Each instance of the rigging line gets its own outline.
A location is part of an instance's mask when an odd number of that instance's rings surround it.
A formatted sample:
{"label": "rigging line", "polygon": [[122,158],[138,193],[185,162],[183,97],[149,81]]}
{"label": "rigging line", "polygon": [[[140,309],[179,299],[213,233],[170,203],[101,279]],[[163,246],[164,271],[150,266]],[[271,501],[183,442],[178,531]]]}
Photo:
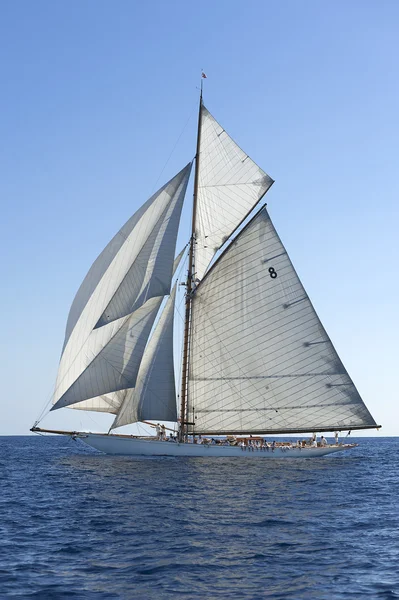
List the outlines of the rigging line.
{"label": "rigging line", "polygon": [[[179,267],[176,271],[174,275],[176,282],[180,279],[182,271],[188,256],[188,251],[190,242],[188,242],[183,249],[183,254],[179,263]],[[185,257],[184,250],[188,249],[187,250],[187,254]]]}
{"label": "rigging line", "polygon": [[[246,186],[254,185],[256,184],[252,181],[248,181],[250,182],[236,183],[227,183],[217,184],[203,185],[199,186],[201,190],[202,189],[208,188],[223,187]],[[251,197],[249,194],[248,195]]]}
{"label": "rigging line", "polygon": [[[48,413],[47,410],[52,401],[52,396],[53,398],[54,391],[48,393],[48,399],[45,400],[40,413],[39,414],[35,422],[35,425],[38,425]],[[53,385],[52,388],[53,390]]]}
{"label": "rigging line", "polygon": [[[151,432],[147,432],[149,431],[144,427],[147,427],[141,422],[139,421],[134,424],[137,426],[139,433],[144,434],[146,435],[141,435],[141,437],[151,437]],[[146,426],[148,427],[150,427],[150,425]]]}
{"label": "rigging line", "polygon": [[[180,330],[179,335],[181,336],[180,345],[180,354],[177,372],[178,374],[177,380],[176,391],[181,389],[182,377],[182,368],[181,368],[183,361],[184,348],[183,343],[183,336],[184,330]],[[180,318],[180,325],[182,324],[184,325],[185,320],[183,316],[180,311],[181,306],[185,300],[184,294],[180,300],[180,305],[177,307],[175,303],[175,310]],[[178,393],[176,397],[180,397]]]}
{"label": "rigging line", "polygon": [[185,301],[185,294],[180,298],[179,303],[179,305],[176,304],[175,307],[176,312],[180,318],[181,321],[184,325],[184,319],[185,321],[183,314],[181,313],[181,309],[182,305]]}
{"label": "rigging line", "polygon": [[182,313],[181,312],[181,307],[184,301],[184,295],[181,299],[180,297],[180,302],[178,306],[175,307],[176,312],[180,318],[181,322],[185,323],[184,322],[184,317]]}
{"label": "rigging line", "polygon": [[[180,279],[182,274],[183,268],[185,268],[186,262],[188,257],[189,247],[190,242],[188,242],[185,247],[186,249],[187,247],[187,255],[185,256],[183,255],[180,262],[180,266],[178,271],[177,273],[176,282],[179,282]],[[179,303],[178,305],[176,300],[175,302],[175,311],[178,315],[179,316],[181,321],[184,323],[184,318],[180,311],[181,306],[185,300],[185,295],[184,295],[179,299]],[[176,291],[176,298],[177,300],[177,293],[180,288],[179,289],[179,285]]]}
{"label": "rigging line", "polygon": [[49,413],[48,408],[52,403],[52,399],[56,391],[56,380],[55,382],[51,387],[51,391],[47,395],[48,399],[44,401],[44,403],[40,412],[38,416],[35,421],[35,425],[39,424]]}
{"label": "rigging line", "polygon": [[193,108],[190,115],[187,120],[170,153],[163,168],[162,169],[152,189],[151,194],[152,195],[158,184],[158,183],[162,176],[178,144],[188,125],[188,124],[192,117],[195,110],[195,108]]}
{"label": "rigging line", "polygon": [[[181,312],[181,308],[183,303],[185,303],[185,294],[180,299],[180,303],[178,307],[175,303],[175,310],[176,314],[180,317],[180,321],[178,322],[180,327],[177,326],[176,330],[176,336],[178,340],[180,347],[180,355],[178,365],[177,374],[176,391],[181,389],[182,377],[182,368],[184,348],[183,343],[183,338],[185,318]],[[183,329],[181,329],[181,325],[183,325]],[[180,397],[179,393],[176,397]],[[180,329],[179,332],[177,329]]]}
{"label": "rigging line", "polygon": [[101,429],[101,425],[96,421],[95,420],[92,416],[90,412],[91,411],[86,411],[89,418],[95,425]]}

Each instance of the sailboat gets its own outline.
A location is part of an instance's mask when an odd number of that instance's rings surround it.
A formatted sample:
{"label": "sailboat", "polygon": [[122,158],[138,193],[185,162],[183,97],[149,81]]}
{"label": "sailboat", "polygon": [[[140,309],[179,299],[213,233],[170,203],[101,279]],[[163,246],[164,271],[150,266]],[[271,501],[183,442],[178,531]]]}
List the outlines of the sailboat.
{"label": "sailboat", "polygon": [[[379,427],[366,407],[318,317],[271,220],[267,207],[262,200],[274,182],[235,142],[204,105],[201,85],[195,159],[150,197],[125,224],[95,260],[78,291],[70,308],[51,411],[63,408],[110,413],[115,416],[108,433],[42,429],[37,421],[30,431],[68,435],[106,453],[128,455],[263,458],[318,457],[351,448],[355,445],[338,443],[338,432]],[[175,257],[180,217],[193,162],[195,166],[191,232],[186,250],[185,305],[180,394],[176,391],[173,340],[177,284],[174,275],[184,252]],[[114,430],[132,423],[158,424],[167,422],[176,423],[176,434],[166,438],[121,434]],[[313,433],[336,432],[336,443],[270,443],[270,436]]]}

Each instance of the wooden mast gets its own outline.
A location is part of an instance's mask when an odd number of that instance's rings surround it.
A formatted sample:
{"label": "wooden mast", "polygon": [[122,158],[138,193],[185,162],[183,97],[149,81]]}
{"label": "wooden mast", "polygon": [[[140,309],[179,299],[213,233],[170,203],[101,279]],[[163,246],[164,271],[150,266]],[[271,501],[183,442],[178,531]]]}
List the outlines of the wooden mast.
{"label": "wooden mast", "polygon": [[196,221],[198,186],[200,149],[201,135],[202,111],[202,98],[203,78],[201,75],[201,83],[198,122],[197,140],[195,160],[195,173],[193,198],[192,227],[189,252],[189,260],[186,287],[185,310],[185,322],[183,346],[182,374],[180,421],[179,439],[182,441],[187,438],[188,414],[187,406],[188,400],[188,380],[191,320],[191,315],[192,293],[195,274],[195,263],[194,256],[196,240],[195,239]]}

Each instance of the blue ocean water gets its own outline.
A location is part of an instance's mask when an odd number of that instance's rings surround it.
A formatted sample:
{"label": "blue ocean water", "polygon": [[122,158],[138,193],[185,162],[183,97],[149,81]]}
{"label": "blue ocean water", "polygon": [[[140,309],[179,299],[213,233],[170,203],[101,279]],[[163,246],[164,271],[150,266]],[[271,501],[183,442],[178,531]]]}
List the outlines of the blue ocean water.
{"label": "blue ocean water", "polygon": [[0,437],[1,510],[0,515],[0,598],[87,599],[241,599],[390,599],[399,598],[399,438],[359,439],[360,447],[348,453],[319,459],[275,460],[142,458],[138,459],[101,455],[83,444],[61,437]]}

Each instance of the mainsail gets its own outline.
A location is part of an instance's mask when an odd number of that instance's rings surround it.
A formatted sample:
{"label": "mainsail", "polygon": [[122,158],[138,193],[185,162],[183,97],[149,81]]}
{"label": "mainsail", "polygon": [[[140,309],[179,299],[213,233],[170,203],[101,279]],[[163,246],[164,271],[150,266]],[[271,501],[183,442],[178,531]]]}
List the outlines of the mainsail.
{"label": "mainsail", "polygon": [[189,381],[189,413],[195,415],[195,431],[205,433],[235,433],[256,432],[315,431],[376,426],[326,333],[302,285],[271,221],[264,207],[242,231],[206,275],[194,293],[192,315],[192,332]]}
{"label": "mainsail", "polygon": [[191,162],[146,202],[122,228],[100,255],[91,268],[78,292],[71,309],[68,321],[63,353],[60,361],[53,409],[74,405],[88,401],[85,408],[113,413],[117,412],[117,402],[123,402],[123,394],[115,395],[119,390],[134,387],[141,360],[148,337],[163,298],[170,290],[176,240],[182,205],[191,169]]}

